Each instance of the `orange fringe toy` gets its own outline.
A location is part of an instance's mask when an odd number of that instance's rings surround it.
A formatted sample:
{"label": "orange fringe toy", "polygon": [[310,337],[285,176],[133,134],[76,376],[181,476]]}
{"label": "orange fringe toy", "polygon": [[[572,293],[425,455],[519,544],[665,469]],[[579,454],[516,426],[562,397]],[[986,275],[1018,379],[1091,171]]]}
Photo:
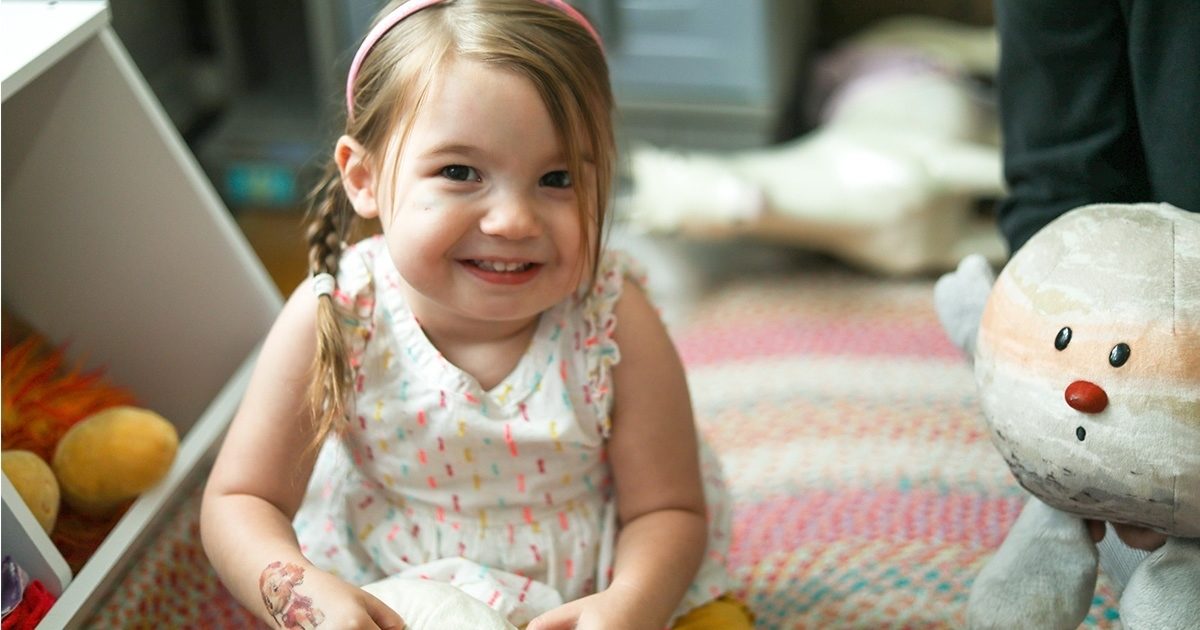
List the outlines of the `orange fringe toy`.
{"label": "orange fringe toy", "polygon": [[[49,463],[59,440],[71,426],[95,413],[114,406],[136,404],[134,396],[128,391],[104,382],[102,370],[82,371],[77,367],[67,369],[64,348],[48,348],[46,342],[34,332],[11,347],[6,339],[2,359],[2,445],[4,449],[23,449],[32,451]],[[123,510],[110,518],[95,520],[77,513],[64,504],[51,538],[74,573],[78,572],[123,515]]]}
{"label": "orange fringe toy", "polygon": [[2,440],[4,449],[24,449],[32,451],[49,463],[59,439],[70,427],[94,413],[115,406],[136,404],[131,392],[105,383],[101,369],[82,373],[78,368],[64,369],[65,358],[63,348],[46,349],[43,340],[36,336],[32,336],[4,350],[2,360]]}

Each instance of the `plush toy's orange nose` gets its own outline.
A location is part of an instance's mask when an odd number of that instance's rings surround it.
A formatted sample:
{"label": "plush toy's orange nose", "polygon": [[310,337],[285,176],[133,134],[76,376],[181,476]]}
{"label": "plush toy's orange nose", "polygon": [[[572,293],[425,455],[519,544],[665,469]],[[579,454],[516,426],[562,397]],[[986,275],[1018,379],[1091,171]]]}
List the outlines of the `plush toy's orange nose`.
{"label": "plush toy's orange nose", "polygon": [[1079,411],[1090,414],[1099,413],[1106,408],[1108,401],[1106,392],[1100,387],[1093,383],[1086,381],[1075,381],[1068,386],[1065,391],[1065,400],[1069,406]]}

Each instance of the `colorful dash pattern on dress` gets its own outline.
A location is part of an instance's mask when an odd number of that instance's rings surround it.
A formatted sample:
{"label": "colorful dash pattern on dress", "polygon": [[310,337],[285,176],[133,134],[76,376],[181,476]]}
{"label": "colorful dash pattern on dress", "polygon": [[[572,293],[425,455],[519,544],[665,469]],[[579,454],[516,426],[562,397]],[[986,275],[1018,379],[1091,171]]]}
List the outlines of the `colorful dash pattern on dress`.
{"label": "colorful dash pattern on dress", "polygon": [[[689,375],[699,427],[721,461],[733,501],[733,529],[728,558],[734,590],[755,611],[758,629],[963,628],[970,582],[998,546],[1027,498],[987,439],[969,369],[941,333],[932,305],[932,280],[880,280],[830,265],[817,264],[764,277],[746,278],[711,291],[696,307],[692,318],[674,332]],[[156,627],[257,628],[222,588],[199,548],[197,529],[198,494],[191,497],[151,543],[87,626],[99,628]],[[1120,629],[1111,582],[1102,572],[1093,604],[1082,628]]]}

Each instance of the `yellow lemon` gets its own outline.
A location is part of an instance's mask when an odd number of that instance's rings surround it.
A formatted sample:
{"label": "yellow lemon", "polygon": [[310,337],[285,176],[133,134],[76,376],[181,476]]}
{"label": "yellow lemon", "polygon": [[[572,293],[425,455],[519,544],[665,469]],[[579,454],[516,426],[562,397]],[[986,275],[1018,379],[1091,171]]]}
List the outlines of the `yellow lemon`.
{"label": "yellow lemon", "polygon": [[5,450],[0,457],[3,471],[45,532],[50,533],[53,529],[57,519],[60,501],[60,488],[50,467],[43,459],[33,452],[25,450]]}
{"label": "yellow lemon", "polygon": [[160,481],[167,473],[175,457],[178,446],[178,436],[174,425],[152,411],[127,406],[112,408],[96,413],[75,425],[61,438],[54,454],[52,465],[62,490],[64,500],[73,508],[84,514],[98,517],[110,515],[124,504]]}

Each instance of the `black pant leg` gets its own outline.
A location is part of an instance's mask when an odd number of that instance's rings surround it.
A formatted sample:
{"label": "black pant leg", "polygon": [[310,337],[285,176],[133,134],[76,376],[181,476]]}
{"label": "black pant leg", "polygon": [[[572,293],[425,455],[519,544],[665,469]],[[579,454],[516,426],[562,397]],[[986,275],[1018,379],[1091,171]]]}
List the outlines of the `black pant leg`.
{"label": "black pant leg", "polygon": [[1010,195],[999,204],[999,226],[1013,252],[1047,223],[1068,210],[1087,203],[1146,201],[1151,193],[1146,174],[1128,60],[1126,22],[1120,3],[1115,0],[997,0],[995,5],[1001,52],[997,83],[999,93],[1005,173]]}
{"label": "black pant leg", "polygon": [[1147,162],[1151,192],[1146,201],[1161,201],[1195,212],[1200,212],[1200,0],[1128,0],[1129,53],[1140,131]]}

